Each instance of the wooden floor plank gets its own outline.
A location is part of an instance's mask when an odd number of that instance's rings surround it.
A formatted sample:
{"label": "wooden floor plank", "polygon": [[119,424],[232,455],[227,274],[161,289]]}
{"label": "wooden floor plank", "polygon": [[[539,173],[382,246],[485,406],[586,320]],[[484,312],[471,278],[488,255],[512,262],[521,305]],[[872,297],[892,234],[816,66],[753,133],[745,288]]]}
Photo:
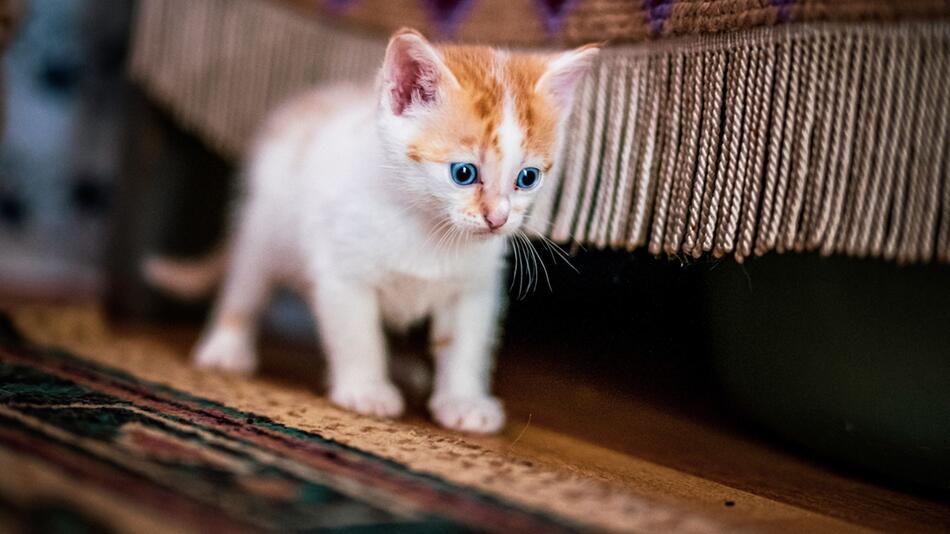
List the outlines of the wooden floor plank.
{"label": "wooden floor plank", "polygon": [[[843,532],[873,530],[889,532],[940,532],[950,530],[950,503],[889,487],[884,483],[839,470],[761,436],[723,409],[718,401],[705,402],[701,393],[677,392],[675,402],[653,390],[619,385],[617,380],[599,374],[579,372],[576,366],[552,360],[546,347],[514,341],[504,346],[498,368],[497,389],[509,409],[510,421],[501,437],[467,438],[496,451],[588,473],[661,502],[752,531]],[[265,339],[263,377],[296,388],[320,389],[319,356],[313,349]],[[149,337],[185,355],[198,334],[195,326],[113,325],[116,334]],[[412,393],[408,421],[421,427],[434,428],[423,410],[424,391]],[[399,360],[416,378],[416,388],[424,387],[426,366],[419,366],[420,357]]]}

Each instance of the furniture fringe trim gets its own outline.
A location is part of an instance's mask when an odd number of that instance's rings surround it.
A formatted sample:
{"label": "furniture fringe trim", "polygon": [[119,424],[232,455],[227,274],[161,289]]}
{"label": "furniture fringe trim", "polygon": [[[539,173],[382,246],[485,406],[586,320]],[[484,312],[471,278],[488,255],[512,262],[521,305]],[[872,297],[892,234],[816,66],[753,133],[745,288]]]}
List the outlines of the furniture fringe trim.
{"label": "furniture fringe trim", "polygon": [[[804,251],[888,259],[903,263],[935,261],[950,263],[950,176],[947,155],[950,90],[950,24],[941,20],[920,22],[792,25],[705,36],[686,37],[606,49],[578,98],[556,176],[534,208],[536,226],[556,241],[623,249],[647,248],[655,254],[746,258],[771,252]],[[183,124],[224,155],[237,159],[266,112],[291,94],[325,81],[368,82],[379,67],[385,42],[327,26],[272,3],[255,0],[205,0],[184,6],[172,0],[148,0],[139,4],[131,65],[132,76]]]}

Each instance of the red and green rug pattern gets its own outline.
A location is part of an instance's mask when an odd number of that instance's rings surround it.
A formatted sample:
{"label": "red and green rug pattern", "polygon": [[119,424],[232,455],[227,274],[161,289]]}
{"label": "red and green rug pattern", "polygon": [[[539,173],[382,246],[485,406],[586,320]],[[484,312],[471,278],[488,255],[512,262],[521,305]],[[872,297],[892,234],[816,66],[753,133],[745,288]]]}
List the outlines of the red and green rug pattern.
{"label": "red and green rug pattern", "polygon": [[[305,532],[462,532],[467,531],[552,532],[577,530],[576,525],[449,482],[341,443],[133,376],[62,351],[34,346],[17,333],[8,319],[0,318],[0,471],[22,460],[71,481],[72,487],[107,496],[106,501],[117,510],[146,509],[162,518],[162,526],[172,531],[239,532],[268,531]],[[75,504],[83,499],[63,495],[55,500],[30,500],[8,484],[0,488],[0,522],[48,532],[101,531],[108,521]]]}

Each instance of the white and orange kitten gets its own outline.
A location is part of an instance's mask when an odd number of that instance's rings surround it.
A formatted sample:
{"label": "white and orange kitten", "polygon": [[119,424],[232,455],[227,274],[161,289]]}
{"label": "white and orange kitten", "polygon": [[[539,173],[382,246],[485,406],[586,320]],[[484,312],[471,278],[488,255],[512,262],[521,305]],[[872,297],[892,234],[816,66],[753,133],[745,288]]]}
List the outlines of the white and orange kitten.
{"label": "white and orange kitten", "polygon": [[[431,344],[437,368],[429,407],[435,420],[449,428],[473,432],[496,432],[506,420],[501,402],[491,394],[493,355],[504,292],[502,279],[506,238],[519,230],[536,195],[551,170],[575,90],[599,50],[594,45],[555,55],[518,54],[484,47],[434,46],[416,32],[404,29],[391,37],[375,89],[342,88],[317,90],[285,105],[272,116],[254,148],[247,173],[246,194],[232,241],[226,276],[211,322],[194,355],[197,366],[247,373],[256,368],[255,322],[275,282],[300,290],[310,303],[328,360],[330,400],[360,413],[386,417],[398,416],[404,409],[403,398],[389,377],[383,327],[400,329],[431,316]],[[188,280],[171,281],[160,265],[151,265],[152,277],[187,290]]]}

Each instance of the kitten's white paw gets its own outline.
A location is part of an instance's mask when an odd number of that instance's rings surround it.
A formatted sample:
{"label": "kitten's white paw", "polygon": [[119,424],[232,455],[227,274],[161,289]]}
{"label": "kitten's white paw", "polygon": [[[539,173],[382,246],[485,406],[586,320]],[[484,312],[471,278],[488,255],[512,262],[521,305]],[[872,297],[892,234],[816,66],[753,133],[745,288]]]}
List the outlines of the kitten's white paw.
{"label": "kitten's white paw", "polygon": [[216,369],[237,374],[251,374],[257,369],[257,356],[251,342],[246,336],[236,332],[222,329],[213,332],[201,341],[194,354],[193,361],[196,366],[208,369]]}
{"label": "kitten's white paw", "polygon": [[483,395],[481,396],[434,396],[429,403],[429,408],[435,420],[443,426],[451,429],[475,433],[494,433],[499,431],[505,423],[505,414],[504,409],[499,399],[491,396]]}
{"label": "kitten's white paw", "polygon": [[334,385],[331,389],[329,397],[332,402],[337,405],[364,415],[380,417],[396,417],[402,414],[404,409],[404,403],[401,393],[392,383],[386,382],[381,383],[344,385]]}

